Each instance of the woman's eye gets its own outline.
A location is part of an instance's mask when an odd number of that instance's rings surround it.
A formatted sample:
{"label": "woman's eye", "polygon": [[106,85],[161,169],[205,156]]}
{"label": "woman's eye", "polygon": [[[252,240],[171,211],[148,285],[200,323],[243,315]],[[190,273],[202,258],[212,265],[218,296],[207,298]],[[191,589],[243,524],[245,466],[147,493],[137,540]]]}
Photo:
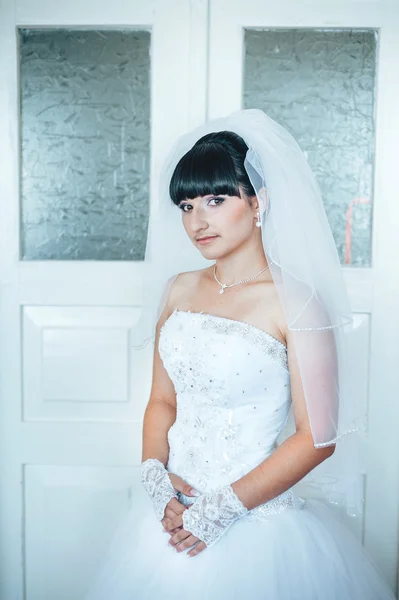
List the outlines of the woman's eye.
{"label": "woman's eye", "polygon": [[[212,205],[215,206],[216,206],[222,203],[225,199],[221,197],[215,197],[217,198],[212,198],[207,202],[209,203],[214,202],[216,203]],[[179,208],[184,212],[189,212],[188,208],[192,209],[193,208],[191,204],[185,203],[187,204],[183,204],[179,205]]]}
{"label": "woman's eye", "polygon": [[221,204],[224,200],[224,198],[218,197],[214,198],[211,198],[209,202],[215,201],[216,203],[216,205]]}

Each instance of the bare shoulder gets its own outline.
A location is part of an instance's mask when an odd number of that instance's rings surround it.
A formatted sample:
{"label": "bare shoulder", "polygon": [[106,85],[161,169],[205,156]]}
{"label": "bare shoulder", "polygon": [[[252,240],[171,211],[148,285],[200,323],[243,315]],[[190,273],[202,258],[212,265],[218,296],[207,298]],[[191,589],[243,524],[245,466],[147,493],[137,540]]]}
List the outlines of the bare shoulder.
{"label": "bare shoulder", "polygon": [[208,269],[202,269],[200,270],[188,271],[179,273],[176,278],[175,283],[176,289],[180,291],[187,288],[188,285],[196,284],[199,283],[202,278]]}
{"label": "bare shoulder", "polygon": [[184,309],[186,307],[191,305],[193,298],[197,298],[199,293],[202,289],[203,283],[209,280],[209,275],[212,267],[208,267],[208,268],[178,273],[175,278],[171,287],[168,304],[172,310],[177,307]]}

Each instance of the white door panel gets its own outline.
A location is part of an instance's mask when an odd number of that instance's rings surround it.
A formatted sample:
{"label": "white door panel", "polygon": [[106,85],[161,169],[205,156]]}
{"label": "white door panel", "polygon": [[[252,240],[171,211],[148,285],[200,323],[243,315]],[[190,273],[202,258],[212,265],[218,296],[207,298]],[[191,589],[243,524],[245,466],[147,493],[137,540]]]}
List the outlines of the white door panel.
{"label": "white door panel", "polygon": [[[399,177],[394,150],[399,134],[399,112],[397,108],[399,85],[394,76],[399,62],[399,14],[397,3],[384,1],[376,2],[326,1],[315,3],[286,0],[277,3],[259,0],[249,0],[243,3],[238,0],[210,0],[208,118],[215,118],[245,107],[260,107],[273,115],[277,104],[281,107],[281,115],[295,119],[295,102],[302,103],[304,114],[319,104],[324,108],[329,98],[308,97],[312,76],[303,77],[302,56],[298,58],[296,72],[288,60],[279,62],[281,72],[292,69],[292,80],[282,79],[281,87],[290,88],[277,95],[272,84],[262,87],[262,67],[265,55],[260,54],[252,63],[255,73],[250,91],[246,87],[246,37],[246,32],[265,35],[283,30],[330,32],[338,32],[347,29],[370,32],[374,29],[377,39],[375,90],[375,123],[372,192],[373,204],[371,226],[370,255],[365,256],[364,266],[359,266],[346,264],[343,268],[351,299],[354,313],[369,320],[369,339],[365,341],[365,355],[359,359],[369,361],[368,399],[368,436],[366,453],[365,494],[364,514],[358,531],[367,549],[375,558],[395,590],[397,585],[399,502],[399,451],[398,442],[399,408],[396,370],[399,363],[398,339],[399,325],[399,270],[396,263],[399,250],[399,212],[398,193]],[[363,198],[354,199],[351,211],[345,201],[341,220],[346,222],[345,250],[350,251],[354,212],[361,209]],[[316,61],[320,46],[315,47],[315,57],[307,52],[307,59]],[[283,49],[277,43],[274,50],[276,61]],[[274,82],[278,82],[278,68],[272,67]],[[352,82],[349,71],[347,79],[349,97]],[[367,109],[359,102],[358,112]],[[266,65],[263,71],[265,79],[268,73]],[[366,76],[363,82],[366,90],[368,84]],[[341,105],[345,111],[345,96]],[[356,161],[356,148],[352,150]]]}
{"label": "white door panel", "polygon": [[[102,61],[101,31],[150,32],[149,86],[150,90],[149,188],[151,201],[157,198],[157,184],[163,160],[177,136],[205,120],[206,102],[205,86],[206,78],[206,2],[199,1],[124,0],[104,1],[3,0],[0,10],[0,65],[4,80],[0,92],[0,235],[0,348],[1,352],[0,465],[1,469],[0,512],[0,598],[6,600],[79,599],[84,594],[119,515],[134,501],[135,490],[131,489],[132,474],[141,461],[141,423],[151,384],[152,345],[135,352],[132,331],[147,297],[142,287],[143,264],[140,260],[74,259],[23,259],[23,224],[20,211],[20,196],[38,195],[33,217],[45,218],[38,208],[45,194],[55,194],[49,209],[57,214],[48,226],[48,237],[54,241],[54,249],[65,233],[73,243],[74,229],[69,226],[68,213],[83,194],[73,171],[94,166],[102,177],[103,155],[90,156],[90,137],[106,127],[110,135],[103,170],[110,169],[116,191],[120,191],[121,166],[139,172],[143,166],[124,137],[127,130],[119,123],[118,103],[128,103],[132,89],[126,85],[115,100],[115,113],[105,123],[99,111],[97,125],[90,120],[91,131],[84,131],[89,155],[63,160],[56,133],[61,119],[63,135],[79,136],[79,128],[73,130],[74,119],[82,117],[71,109],[65,117],[62,102],[83,98],[75,90],[75,99],[62,93],[69,88],[67,64],[65,79],[55,77],[49,93],[54,94],[54,105],[47,103],[45,122],[40,105],[23,116],[29,121],[31,135],[37,118],[43,126],[31,151],[40,153],[45,145],[48,155],[21,165],[20,136],[26,135],[20,112],[20,57],[18,51],[18,28],[47,32],[56,29],[99,32],[98,63]],[[114,214],[102,212],[106,198],[98,197],[87,187],[88,204],[100,227],[112,222],[120,226]],[[66,208],[60,200],[61,183],[53,173],[57,167],[61,180],[68,168],[71,200]],[[140,114],[135,114],[138,144],[143,142]],[[90,94],[84,86],[93,72],[81,70],[83,93]],[[113,91],[102,88],[103,97],[93,96],[94,104]],[[113,251],[111,238],[103,237],[108,250]],[[32,53],[32,69],[39,58]],[[54,235],[54,223],[62,225]],[[117,63],[121,74],[126,65]],[[148,202],[148,195],[142,194],[142,202]],[[113,158],[117,166],[112,174]],[[58,217],[64,211],[65,221]]]}

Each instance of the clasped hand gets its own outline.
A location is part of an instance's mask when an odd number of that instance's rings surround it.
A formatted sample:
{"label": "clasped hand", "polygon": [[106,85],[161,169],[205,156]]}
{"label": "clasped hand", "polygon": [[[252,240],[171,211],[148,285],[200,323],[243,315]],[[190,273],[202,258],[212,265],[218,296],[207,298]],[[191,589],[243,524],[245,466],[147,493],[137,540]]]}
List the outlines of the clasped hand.
{"label": "clasped hand", "polygon": [[171,518],[168,522],[169,530],[173,531],[181,523],[183,528],[172,535],[172,545],[176,539],[182,545],[182,549],[189,547],[199,539],[201,543],[195,546],[193,553],[197,547],[211,547],[221,538],[236,520],[246,515],[249,511],[239,498],[230,484],[224,484],[206,493],[200,495],[194,503],[180,514]]}
{"label": "clasped hand", "polygon": [[[141,481],[153,502],[156,516],[162,523],[165,531],[172,535],[169,544],[180,552],[185,549],[193,547],[187,554],[191,557],[201,552],[207,547],[213,546],[235,521],[245,515],[249,511],[236,494],[230,484],[226,484],[201,495],[177,475],[168,472],[163,463],[154,458],[149,458],[141,464]],[[200,496],[188,508],[178,501],[178,491],[187,496]]]}
{"label": "clasped hand", "polygon": [[[172,498],[165,507],[165,516],[161,521],[165,531],[171,536],[168,542],[178,553],[196,544],[187,554],[191,557],[196,555],[203,551],[207,546],[204,542],[190,532],[184,529],[182,516],[184,511],[189,509],[175,498]],[[169,473],[169,477],[174,488],[180,492],[187,496],[195,496],[191,493],[192,487],[181,478],[175,474]]]}

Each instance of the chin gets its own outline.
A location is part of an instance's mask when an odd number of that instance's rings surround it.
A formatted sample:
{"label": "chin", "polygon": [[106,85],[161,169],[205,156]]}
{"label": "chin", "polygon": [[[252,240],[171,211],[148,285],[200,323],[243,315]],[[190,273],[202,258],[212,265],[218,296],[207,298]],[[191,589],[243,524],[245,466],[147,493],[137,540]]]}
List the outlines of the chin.
{"label": "chin", "polygon": [[199,251],[203,257],[210,260],[214,260],[220,257],[220,252],[216,252],[209,249],[208,251],[205,249],[199,248]]}
{"label": "chin", "polygon": [[207,249],[203,248],[205,249],[200,249],[200,251],[203,257],[208,260],[217,260],[223,258],[229,254],[229,252],[227,251],[223,251],[225,252],[219,250],[217,251],[214,249]]}

